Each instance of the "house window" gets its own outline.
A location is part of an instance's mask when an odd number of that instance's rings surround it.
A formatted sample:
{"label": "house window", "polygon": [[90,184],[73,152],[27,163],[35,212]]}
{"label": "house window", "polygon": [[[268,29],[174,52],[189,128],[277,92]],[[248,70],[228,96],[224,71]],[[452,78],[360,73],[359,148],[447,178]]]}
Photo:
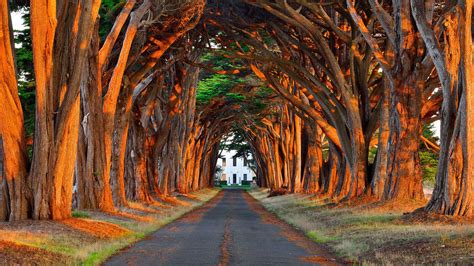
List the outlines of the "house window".
{"label": "house window", "polygon": [[226,167],[226,158],[222,158],[222,166],[225,167]]}
{"label": "house window", "polygon": [[237,166],[237,159],[235,156],[233,159],[233,166]]}
{"label": "house window", "polygon": [[233,183],[236,184],[237,182],[237,174],[233,174]]}
{"label": "house window", "polygon": [[243,174],[244,181],[247,181],[247,174]]}
{"label": "house window", "polygon": [[247,166],[247,160],[245,158],[243,164],[245,166]]}

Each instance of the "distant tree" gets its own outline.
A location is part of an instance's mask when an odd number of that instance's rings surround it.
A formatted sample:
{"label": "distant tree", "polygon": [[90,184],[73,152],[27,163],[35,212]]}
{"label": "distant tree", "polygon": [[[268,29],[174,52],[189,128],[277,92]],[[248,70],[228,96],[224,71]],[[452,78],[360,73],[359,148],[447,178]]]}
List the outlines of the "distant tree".
{"label": "distant tree", "polygon": [[[422,170],[423,176],[423,181],[430,186],[434,186],[438,163],[438,151],[434,151],[433,148],[429,147],[425,142],[421,141],[420,144],[420,162]],[[422,131],[422,136],[427,139],[433,143],[437,143],[438,141],[433,124],[424,124]]]}
{"label": "distant tree", "polygon": [[[34,133],[35,115],[35,86],[34,73],[33,56],[30,24],[29,7],[24,7],[19,11],[22,15],[24,29],[20,30],[14,32],[15,42],[15,51],[16,57],[19,95],[23,109],[26,134],[27,137],[31,137]],[[32,155],[30,151],[29,155]]]}

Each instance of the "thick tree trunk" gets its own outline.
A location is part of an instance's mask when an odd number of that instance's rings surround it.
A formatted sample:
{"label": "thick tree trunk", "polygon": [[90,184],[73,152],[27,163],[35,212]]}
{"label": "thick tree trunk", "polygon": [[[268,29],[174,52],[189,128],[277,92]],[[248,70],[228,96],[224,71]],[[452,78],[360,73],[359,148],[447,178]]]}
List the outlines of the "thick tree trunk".
{"label": "thick tree trunk", "polygon": [[[119,57],[108,85],[106,94],[105,94],[102,107],[104,128],[104,138],[106,165],[110,174],[112,179],[119,178],[115,176],[117,172],[112,172],[116,170],[123,172],[120,165],[113,165],[112,158],[115,157],[115,164],[120,163],[121,153],[125,153],[125,150],[117,151],[121,146],[122,142],[126,143],[126,138],[121,138],[123,134],[127,134],[128,130],[124,129],[125,125],[122,125],[121,128],[117,128],[117,117],[116,113],[123,112],[118,108],[118,99],[122,89],[123,78],[126,68],[133,41],[137,32],[140,22],[147,11],[151,6],[151,1],[145,0],[136,10],[131,13],[130,17],[130,21],[127,28],[121,48]],[[130,84],[126,84],[124,89],[128,91],[127,98],[122,99],[125,106],[132,94],[133,86],[129,88]],[[118,205],[122,205],[123,199],[119,198],[124,194],[119,191],[113,191],[114,199],[118,200]],[[114,188],[119,190],[123,179],[114,181],[114,185],[119,185]],[[120,142],[114,140],[116,133],[120,134]],[[101,61],[106,61],[104,57]]]}
{"label": "thick tree trunk", "polygon": [[105,148],[103,140],[104,132],[103,126],[101,90],[100,72],[98,68],[98,50],[99,46],[98,23],[96,23],[96,27],[89,51],[88,58],[84,69],[83,80],[81,87],[81,96],[82,118],[79,136],[78,158],[76,163],[77,197],[78,209],[98,209],[106,211],[114,211],[111,188],[109,182],[109,170],[106,166],[105,153]]}
{"label": "thick tree trunk", "polygon": [[389,123],[390,132],[387,150],[388,154],[387,181],[385,184],[383,199],[398,199],[396,200],[409,199],[420,200],[424,198],[421,167],[419,156],[419,146],[422,123],[421,118],[421,106],[422,100],[421,96],[424,88],[424,81],[420,76],[415,73],[402,80],[396,81],[391,91],[391,112]]}
{"label": "thick tree trunk", "polygon": [[455,216],[470,216],[474,214],[473,208],[474,202],[474,145],[474,130],[472,126],[474,114],[473,108],[474,96],[473,88],[474,79],[472,41],[472,13],[473,5],[472,0],[461,0],[452,2],[453,6],[444,14],[443,31],[443,39],[444,51],[440,48],[440,43],[430,24],[426,19],[424,1],[412,0],[411,5],[418,28],[436,67],[443,88],[443,100],[441,112],[441,147],[435,187],[432,198],[426,207],[426,211]]}
{"label": "thick tree trunk", "polygon": [[[100,4],[97,0],[84,1],[79,5],[59,5],[60,10],[56,10],[56,2],[42,0],[31,0],[31,28],[36,85],[36,124],[32,168],[30,174],[30,182],[33,194],[32,199],[33,210],[32,217],[36,219],[62,219],[70,217],[72,200],[74,167],[77,149],[80,103],[79,99],[80,85],[88,48],[92,35]],[[58,23],[62,26],[55,28]]]}
{"label": "thick tree trunk", "polygon": [[15,64],[14,59],[13,44],[10,14],[7,1],[0,2],[0,107],[0,210],[0,221],[15,220],[25,219],[27,216],[27,202],[25,197],[26,179],[27,174],[26,167],[27,162],[23,120],[23,113],[18,94]]}
{"label": "thick tree trunk", "polygon": [[389,130],[390,110],[390,90],[388,84],[384,89],[384,91],[380,115],[380,120],[377,150],[377,154],[375,162],[374,173],[369,190],[368,191],[368,195],[375,198],[375,199],[380,200],[383,198],[385,185],[387,181],[388,153],[387,147],[388,148],[390,132]]}
{"label": "thick tree trunk", "polygon": [[[378,172],[375,181],[375,196],[380,198],[382,182],[384,187],[383,198],[387,200],[394,200],[413,199],[418,200],[423,198],[422,178],[418,152],[419,146],[419,137],[421,133],[421,112],[422,98],[425,82],[431,70],[428,64],[424,61],[422,56],[425,52],[425,48],[412,20],[412,13],[410,7],[410,0],[402,0],[392,1],[391,9],[389,13],[376,1],[370,1],[371,10],[377,18],[388,38],[385,50],[381,49],[362,19],[355,9],[353,0],[347,0],[348,9],[358,29],[371,49],[390,85],[390,111],[389,128],[390,132],[387,150],[388,159],[386,176],[380,174],[380,168],[376,169]],[[384,160],[380,159],[378,163],[383,169]]]}
{"label": "thick tree trunk", "polygon": [[317,128],[313,128],[306,124],[304,132],[304,137],[303,146],[306,150],[305,152],[303,180],[304,180],[304,191],[307,193],[318,193],[320,190],[322,170],[322,151],[319,133]]}
{"label": "thick tree trunk", "polygon": [[[111,152],[110,172],[112,192],[115,204],[118,206],[123,206],[127,204],[124,195],[127,195],[127,198],[134,199],[136,195],[133,189],[138,189],[141,187],[134,186],[130,186],[130,182],[136,182],[132,167],[127,169],[133,171],[127,174],[133,179],[125,181],[125,160],[130,154],[127,153],[128,126],[130,118],[129,116],[130,110],[127,111],[128,105],[128,100],[132,94],[132,90],[128,85],[121,91],[117,106],[117,112],[115,115],[115,125],[113,133],[113,144]],[[130,189],[133,188],[132,190],[127,190],[126,187]],[[127,181],[127,186],[124,185]]]}
{"label": "thick tree trunk", "polygon": [[141,127],[139,121],[134,120],[130,122],[126,154],[125,171],[125,180],[129,183],[128,188],[128,198],[135,201],[152,202],[151,189],[147,174],[146,136],[145,129]]}

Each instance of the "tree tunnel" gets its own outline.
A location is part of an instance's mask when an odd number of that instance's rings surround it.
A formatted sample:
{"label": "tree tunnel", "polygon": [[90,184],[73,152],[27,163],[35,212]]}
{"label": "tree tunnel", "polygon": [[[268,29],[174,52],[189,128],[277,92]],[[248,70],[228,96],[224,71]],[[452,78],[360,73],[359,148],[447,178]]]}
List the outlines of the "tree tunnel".
{"label": "tree tunnel", "polygon": [[[148,202],[213,186],[220,141],[231,132],[236,132],[246,140],[255,159],[259,184],[272,190],[284,190],[290,193],[312,193],[335,202],[365,199],[372,201],[422,200],[427,153],[437,162],[435,191],[426,211],[454,215],[472,215],[473,191],[472,129],[468,127],[472,118],[472,71],[471,2],[463,0],[423,5],[423,1],[363,1],[183,0],[164,1],[148,0],[85,0],[78,3],[56,5],[56,1],[33,0],[27,9],[31,26],[32,62],[19,64],[23,78],[34,83],[29,89],[17,81],[14,53],[9,33],[2,36],[0,75],[0,171],[0,220],[37,219],[63,219],[71,216],[71,208],[113,211],[133,201]],[[10,32],[9,10],[19,7],[1,2],[1,32]],[[21,107],[17,89],[35,94],[34,103]],[[442,126],[439,144],[427,131],[431,124],[441,119]],[[441,23],[449,17],[452,23]]]}

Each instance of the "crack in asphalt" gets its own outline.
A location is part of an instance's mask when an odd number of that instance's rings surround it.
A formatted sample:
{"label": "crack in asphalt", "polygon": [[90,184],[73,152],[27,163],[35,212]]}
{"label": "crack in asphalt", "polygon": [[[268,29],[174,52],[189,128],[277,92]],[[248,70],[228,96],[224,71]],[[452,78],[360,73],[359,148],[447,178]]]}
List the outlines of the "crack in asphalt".
{"label": "crack in asphalt", "polygon": [[227,266],[229,263],[231,255],[230,253],[229,244],[232,240],[232,237],[230,227],[231,219],[228,215],[226,218],[226,222],[224,228],[224,233],[222,242],[220,248],[221,246],[221,253],[219,266]]}

